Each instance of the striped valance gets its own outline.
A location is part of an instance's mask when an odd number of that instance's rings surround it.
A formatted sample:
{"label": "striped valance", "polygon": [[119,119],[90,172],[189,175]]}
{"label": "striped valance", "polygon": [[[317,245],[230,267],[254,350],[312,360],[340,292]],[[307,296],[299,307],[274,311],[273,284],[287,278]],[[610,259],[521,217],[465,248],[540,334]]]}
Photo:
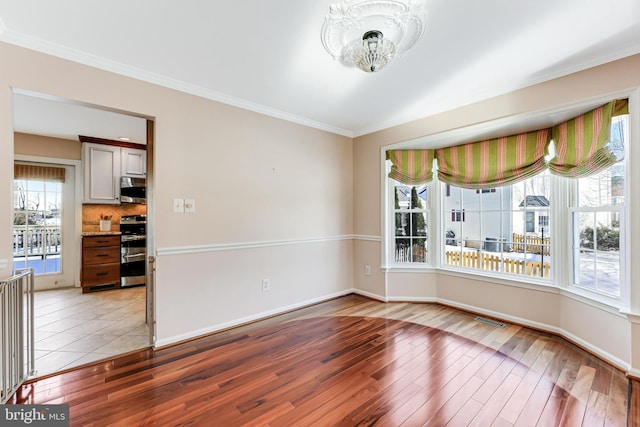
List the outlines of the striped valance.
{"label": "striped valance", "polygon": [[612,117],[628,113],[628,99],[613,101],[572,119],[553,127],[552,132],[555,148],[555,156],[550,161],[548,166],[551,172],[557,175],[569,177],[583,177],[597,173],[611,166],[619,161],[623,155],[623,150],[614,151],[611,146],[611,129]]}
{"label": "striped valance", "polygon": [[386,158],[391,161],[392,165],[389,175],[390,178],[408,185],[414,185],[423,184],[429,182],[433,179],[432,168],[434,157],[434,150],[425,149],[423,150],[391,150],[386,152]]}
{"label": "striped valance", "polygon": [[440,149],[436,150],[438,165],[438,176],[441,181],[460,187],[477,189],[511,184],[535,175],[544,170],[546,166],[544,160],[551,137],[550,128],[504,137]]}
{"label": "striped valance", "polygon": [[29,179],[45,181],[60,182],[65,182],[65,169],[57,167],[44,166],[28,164],[14,164],[14,179]]}
{"label": "striped valance", "polygon": [[[505,137],[432,150],[387,150],[387,159],[393,163],[388,177],[408,185],[422,184],[432,180],[432,165],[434,156],[437,160],[438,176],[441,181],[460,187],[475,189],[489,188],[512,184],[533,176],[549,168],[551,173],[569,177],[582,177],[597,173],[619,161],[623,153],[624,142],[619,138],[611,138],[611,118],[619,115],[628,114],[628,99],[614,101],[551,128],[542,129]],[[555,155],[551,160],[546,159],[552,139],[554,143]],[[619,142],[616,148],[612,142]]]}

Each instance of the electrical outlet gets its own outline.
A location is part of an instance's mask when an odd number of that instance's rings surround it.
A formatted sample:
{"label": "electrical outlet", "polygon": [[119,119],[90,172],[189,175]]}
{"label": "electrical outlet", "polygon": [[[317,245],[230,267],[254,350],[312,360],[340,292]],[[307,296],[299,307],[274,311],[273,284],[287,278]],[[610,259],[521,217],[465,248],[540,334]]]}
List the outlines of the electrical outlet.
{"label": "electrical outlet", "polygon": [[185,213],[195,213],[196,210],[195,199],[185,199],[184,202],[184,209]]}
{"label": "electrical outlet", "polygon": [[267,292],[271,290],[271,288],[270,279],[263,279],[262,282],[262,290],[263,292]]}
{"label": "electrical outlet", "polygon": [[364,273],[366,276],[370,276],[371,274],[371,266],[369,265],[365,265],[365,269]]}

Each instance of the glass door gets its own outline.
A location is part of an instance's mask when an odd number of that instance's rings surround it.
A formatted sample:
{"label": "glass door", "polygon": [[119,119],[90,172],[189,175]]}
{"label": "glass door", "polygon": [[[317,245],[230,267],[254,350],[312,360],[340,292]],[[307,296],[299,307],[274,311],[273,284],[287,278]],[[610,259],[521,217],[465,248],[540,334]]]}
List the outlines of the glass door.
{"label": "glass door", "polygon": [[[16,163],[13,186],[13,254],[14,270],[25,268],[33,268],[36,275],[36,288],[52,288],[58,286],[74,286],[73,269],[65,259],[73,260],[73,251],[68,250],[73,247],[73,233],[66,232],[73,229],[73,167],[65,166],[46,166],[39,164]],[[67,169],[71,169],[71,173],[66,173]]]}

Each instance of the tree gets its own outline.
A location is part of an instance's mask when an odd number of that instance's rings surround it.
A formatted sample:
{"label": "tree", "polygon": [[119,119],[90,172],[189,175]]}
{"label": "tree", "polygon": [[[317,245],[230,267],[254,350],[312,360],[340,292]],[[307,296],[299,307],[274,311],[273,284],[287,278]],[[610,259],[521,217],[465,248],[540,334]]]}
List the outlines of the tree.
{"label": "tree", "polygon": [[[619,250],[619,230],[606,226],[600,225],[596,227],[596,245],[595,249],[600,250]],[[594,231],[592,227],[585,227],[581,232],[580,236],[581,240],[581,246],[588,249],[594,249]]]}
{"label": "tree", "polygon": [[[426,236],[426,222],[423,212],[412,212],[411,217],[411,235],[413,238],[413,245],[412,255],[413,261],[426,261],[426,253],[425,249],[426,237],[416,238],[416,236]],[[423,208],[422,203],[418,195],[416,187],[414,186],[411,191],[411,210],[422,210]]]}

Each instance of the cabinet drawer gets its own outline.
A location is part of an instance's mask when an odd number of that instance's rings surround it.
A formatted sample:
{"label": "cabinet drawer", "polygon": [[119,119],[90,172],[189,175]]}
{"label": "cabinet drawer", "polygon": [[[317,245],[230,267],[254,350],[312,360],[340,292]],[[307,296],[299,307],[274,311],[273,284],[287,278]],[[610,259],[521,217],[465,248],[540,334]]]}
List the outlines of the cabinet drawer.
{"label": "cabinet drawer", "polygon": [[108,264],[91,265],[83,266],[82,273],[82,286],[91,285],[101,283],[120,282],[120,263],[110,263]]}
{"label": "cabinet drawer", "polygon": [[119,262],[120,258],[120,246],[110,246],[108,247],[88,247],[83,250],[83,264],[86,265],[100,264],[111,263],[115,263]]}
{"label": "cabinet drawer", "polygon": [[83,237],[82,244],[83,248],[95,247],[116,246],[120,246],[120,235],[106,235],[104,236],[99,236]]}

